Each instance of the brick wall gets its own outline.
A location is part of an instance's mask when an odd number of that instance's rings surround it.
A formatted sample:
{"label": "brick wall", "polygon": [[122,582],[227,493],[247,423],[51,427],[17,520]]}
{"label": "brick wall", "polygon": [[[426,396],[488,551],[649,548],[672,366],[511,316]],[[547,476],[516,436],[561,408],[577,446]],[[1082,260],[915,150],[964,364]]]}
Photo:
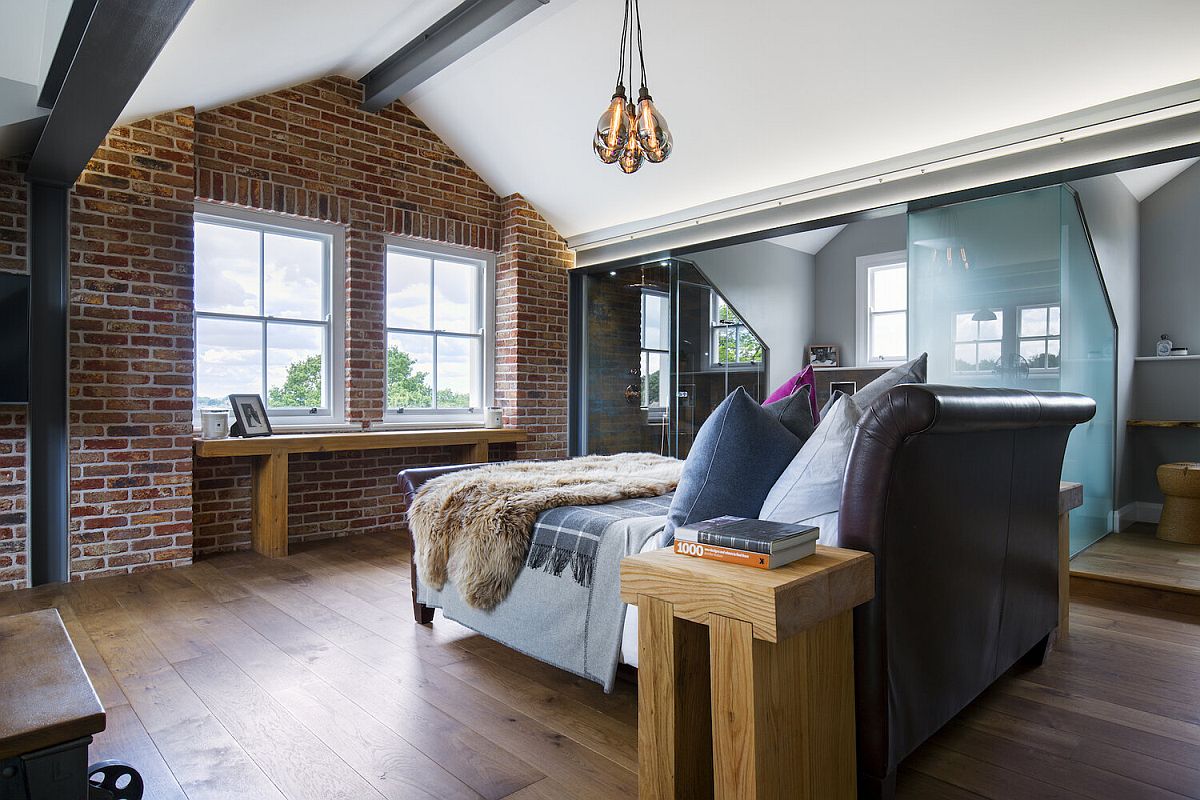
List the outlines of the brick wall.
{"label": "brick wall", "polygon": [[[398,103],[377,114],[360,111],[361,86],[344,78],[327,78],[198,114],[196,124],[197,198],[344,224],[347,234],[346,412],[350,421],[377,423],[383,419],[385,375],[385,237],[390,233],[497,252],[503,240],[517,258],[500,258],[498,295],[502,306],[510,302],[509,287],[549,305],[547,311],[497,326],[498,348],[541,360],[543,367],[562,371],[561,391],[552,396],[547,387],[529,401],[537,407],[513,413],[527,399],[498,390],[498,401],[509,409],[508,424],[538,423],[536,447],[521,452],[565,454],[565,323],[566,252],[556,234],[519,198],[502,200],[408,109]],[[377,530],[395,530],[403,524],[404,503],[396,488],[396,473],[405,467],[449,464],[460,458],[456,451],[436,449],[293,455],[289,475],[289,539],[296,540]],[[249,544],[250,466],[248,458],[197,461],[194,481],[196,552],[242,548]],[[515,448],[497,448],[499,457],[511,457]],[[522,223],[510,227],[506,219],[516,212]],[[505,372],[498,352],[497,383]],[[532,380],[546,382],[542,369]]]}
{"label": "brick wall", "polygon": [[72,579],[190,563],[192,552],[191,454],[193,361],[193,113],[187,109],[114,129],[93,157],[71,196],[71,304],[69,356],[71,451],[71,541]]}
{"label": "brick wall", "polygon": [[505,410],[505,423],[531,432],[531,440],[516,447],[519,458],[561,458],[567,456],[567,270],[574,266],[574,258],[562,239],[526,200],[515,194],[503,200],[503,225],[497,269],[496,352],[496,400]]}
{"label": "brick wall", "polygon": [[[27,581],[26,470],[26,418],[24,406],[0,406],[0,590],[23,588]],[[28,272],[26,236],[27,196],[23,175],[25,163],[12,160],[0,160],[0,271]]]}
{"label": "brick wall", "polygon": [[[72,193],[70,374],[72,567],[74,579],[189,563],[192,553],[243,548],[249,545],[250,464],[246,458],[194,461],[191,453],[193,361],[192,216],[196,199],[339,223],[347,229],[346,405],[349,420],[374,424],[382,419],[385,376],[385,235],[395,234],[498,252],[497,398],[509,424],[530,428],[534,438],[528,445],[495,447],[497,458],[566,455],[566,270],[573,262],[561,239],[519,195],[501,199],[414,115],[398,103],[376,115],[360,111],[361,87],[345,78],[328,78],[197,114],[184,110],[114,129],[97,152]],[[433,449],[292,456],[289,489],[291,539],[303,539],[399,528],[404,509],[394,476],[403,467],[448,464],[460,458],[455,450]],[[25,421],[21,408],[0,408],[0,588],[24,584]],[[0,269],[24,269],[24,187],[20,164],[0,161]]]}

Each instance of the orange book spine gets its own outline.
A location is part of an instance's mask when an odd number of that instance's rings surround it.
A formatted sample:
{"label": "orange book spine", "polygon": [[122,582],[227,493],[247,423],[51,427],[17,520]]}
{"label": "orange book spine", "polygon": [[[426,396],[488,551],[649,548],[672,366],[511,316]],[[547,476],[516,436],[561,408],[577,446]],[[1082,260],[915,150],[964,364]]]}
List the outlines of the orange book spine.
{"label": "orange book spine", "polygon": [[751,552],[693,542],[681,541],[676,541],[674,545],[674,551],[678,554],[753,567],[761,569],[771,569],[770,560],[770,555]]}

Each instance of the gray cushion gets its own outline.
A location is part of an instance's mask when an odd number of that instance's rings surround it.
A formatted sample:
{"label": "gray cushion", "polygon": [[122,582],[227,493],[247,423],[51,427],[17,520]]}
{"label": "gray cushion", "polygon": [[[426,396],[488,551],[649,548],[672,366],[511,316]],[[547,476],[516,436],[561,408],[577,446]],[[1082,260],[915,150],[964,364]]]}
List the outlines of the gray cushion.
{"label": "gray cushion", "polygon": [[[762,519],[779,522],[817,524],[812,519],[838,512],[849,452],[854,438],[859,412],[849,396],[839,395],[829,413],[823,417],[815,432],[784,470],[766,497],[757,516]],[[829,541],[828,531],[822,530],[822,543]]]}
{"label": "gray cushion", "polygon": [[815,424],[812,417],[811,386],[806,384],[799,386],[789,395],[775,402],[763,406],[763,408],[775,415],[778,420],[803,443],[811,436],[815,428]]}
{"label": "gray cushion", "polygon": [[675,528],[681,525],[725,515],[754,518],[771,488],[801,447],[801,442],[772,413],[760,406],[740,386],[724,400],[703,424],[687,457],[679,484],[669,510],[667,523],[658,540],[660,548],[673,544]]}
{"label": "gray cushion", "polygon": [[850,398],[860,413],[865,412],[872,404],[893,387],[902,384],[923,384],[927,382],[927,353],[923,353],[918,357],[891,369],[859,390]]}

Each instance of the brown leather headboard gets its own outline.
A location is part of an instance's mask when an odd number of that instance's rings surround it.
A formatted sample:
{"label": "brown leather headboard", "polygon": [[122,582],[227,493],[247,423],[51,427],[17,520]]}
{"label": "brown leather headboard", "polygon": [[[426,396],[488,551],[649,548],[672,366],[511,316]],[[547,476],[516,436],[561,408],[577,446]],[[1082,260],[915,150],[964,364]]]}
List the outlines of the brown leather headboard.
{"label": "brown leather headboard", "polygon": [[1081,395],[929,385],[902,385],[892,390],[863,414],[848,459],[839,519],[840,546],[872,552],[876,558],[876,597],[855,611],[855,646],[860,768],[879,779],[894,772],[897,763],[956,714],[1051,631],[1057,623],[1057,497],[1066,442],[1073,427],[1095,415],[1095,402]]}

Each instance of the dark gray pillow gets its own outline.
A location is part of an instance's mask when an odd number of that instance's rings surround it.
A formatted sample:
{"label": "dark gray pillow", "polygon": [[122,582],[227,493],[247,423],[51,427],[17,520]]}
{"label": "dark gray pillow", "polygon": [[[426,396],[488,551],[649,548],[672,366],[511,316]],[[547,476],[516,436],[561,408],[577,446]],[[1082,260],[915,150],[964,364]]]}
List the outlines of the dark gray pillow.
{"label": "dark gray pillow", "polygon": [[799,386],[789,395],[775,402],[762,406],[766,410],[772,413],[785,427],[799,439],[802,445],[813,433],[815,426],[812,415],[811,386],[805,384]]}
{"label": "dark gray pillow", "polygon": [[774,484],[801,447],[801,442],[772,413],[761,406],[740,387],[724,400],[703,424],[687,457],[682,475],[668,513],[668,522],[658,538],[659,547],[673,544],[675,527],[728,514],[754,519]]}
{"label": "dark gray pillow", "polygon": [[858,390],[852,397],[852,401],[862,413],[866,412],[874,402],[891,389],[900,384],[923,384],[927,382],[927,353],[923,353],[919,356],[903,364],[896,366]]}

